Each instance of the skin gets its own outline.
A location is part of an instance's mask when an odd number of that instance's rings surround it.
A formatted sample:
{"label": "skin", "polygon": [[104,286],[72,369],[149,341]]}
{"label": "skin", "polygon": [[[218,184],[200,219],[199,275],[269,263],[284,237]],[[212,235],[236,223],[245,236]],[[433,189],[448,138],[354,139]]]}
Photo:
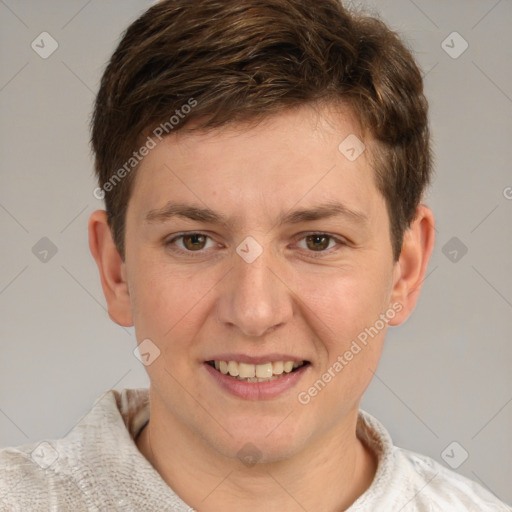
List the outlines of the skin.
{"label": "skin", "polygon": [[[419,204],[414,221],[406,232],[399,261],[393,262],[389,220],[384,198],[375,186],[370,159],[371,140],[365,139],[367,150],[352,163],[337,148],[349,134],[364,137],[349,110],[335,111],[304,106],[266,119],[257,126],[236,124],[204,133],[177,132],[156,146],[140,164],[127,211],[125,262],[115,248],[103,209],[92,213],[89,223],[90,248],[98,266],[111,320],[125,327],[134,325],[138,342],[149,338],[162,352],[146,369],[150,379],[150,421],[137,440],[137,446],[173,490],[188,504],[201,512],[246,510],[291,511],[313,510],[344,511],[369,487],[376,472],[376,459],[355,434],[360,400],[378,366],[388,325],[401,325],[414,309],[434,244],[434,219],[430,208]],[[297,386],[270,400],[242,400],[221,389],[204,367],[204,361],[225,352],[254,355],[279,352],[311,362]],[[296,395],[312,386],[350,346],[357,335],[373,324],[396,302],[402,309],[306,406],[299,402]],[[338,201],[368,217],[365,224],[340,216],[279,226],[278,217],[294,209],[309,209],[327,201]],[[146,222],[147,212],[164,207],[169,200],[212,209],[230,220],[220,225],[177,217],[161,222]],[[249,265],[235,251],[248,235],[261,245],[263,253]],[[248,442],[255,446],[260,457],[257,465],[244,466],[237,454]],[[184,231],[205,233],[209,238],[195,239],[168,241]],[[307,235],[320,232],[334,237],[315,241]]]}

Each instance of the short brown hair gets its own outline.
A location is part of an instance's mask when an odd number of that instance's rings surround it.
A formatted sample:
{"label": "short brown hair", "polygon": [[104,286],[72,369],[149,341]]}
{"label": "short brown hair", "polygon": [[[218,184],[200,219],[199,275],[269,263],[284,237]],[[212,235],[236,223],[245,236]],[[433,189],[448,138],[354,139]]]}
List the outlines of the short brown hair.
{"label": "short brown hair", "polygon": [[[133,157],[138,146],[159,125],[175,132],[196,121],[194,129],[211,129],[231,122],[260,119],[303,104],[338,102],[350,106],[363,128],[368,131],[377,148],[374,167],[377,187],[385,198],[390,219],[393,254],[396,261],[400,254],[404,232],[412,221],[423,193],[431,178],[431,157],[426,100],[424,96],[422,76],[410,52],[397,35],[378,19],[359,13],[351,13],[337,0],[164,0],[149,9],[126,30],[103,75],[92,119],[92,143],[95,154],[95,168],[116,246],[124,260],[125,218],[137,162]],[[179,117],[179,123],[170,122],[170,116]]]}

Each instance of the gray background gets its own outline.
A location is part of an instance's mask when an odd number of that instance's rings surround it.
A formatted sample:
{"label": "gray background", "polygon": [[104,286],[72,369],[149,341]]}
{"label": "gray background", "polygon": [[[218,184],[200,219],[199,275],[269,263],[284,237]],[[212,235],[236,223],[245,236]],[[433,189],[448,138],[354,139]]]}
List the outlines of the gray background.
{"label": "gray background", "polygon": [[[451,1],[419,0],[392,0],[361,3],[379,14],[410,43],[425,73],[436,157],[436,177],[427,199],[438,221],[436,246],[417,309],[404,325],[389,330],[381,365],[361,405],[385,424],[397,445],[428,455],[444,464],[461,462],[465,449],[470,456],[456,470],[484,485],[503,500],[512,504],[512,374],[509,367],[512,359],[512,171],[512,36],[512,2],[508,0]],[[97,395],[110,388],[145,387],[149,384],[143,365],[132,355],[136,344],[132,329],[120,328],[108,318],[97,270],[88,249],[86,228],[89,214],[103,204],[92,195],[94,187],[88,128],[92,103],[104,65],[125,27],[153,2],[141,0],[101,0],[35,1],[0,0],[1,67],[0,72],[1,145],[0,204],[0,346],[0,447],[64,436],[90,408]],[[42,31],[50,33],[60,47],[45,60],[30,47]],[[57,249],[56,255],[40,253],[49,241],[38,242],[46,236]],[[465,42],[453,33],[457,31],[470,46],[457,58]]]}

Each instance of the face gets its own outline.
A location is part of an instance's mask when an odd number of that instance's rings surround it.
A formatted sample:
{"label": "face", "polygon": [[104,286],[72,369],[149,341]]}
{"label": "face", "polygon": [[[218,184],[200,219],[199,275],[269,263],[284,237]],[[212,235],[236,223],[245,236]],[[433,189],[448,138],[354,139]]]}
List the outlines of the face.
{"label": "face", "polygon": [[[387,326],[392,316],[393,289],[396,279],[386,202],[375,186],[367,148],[355,161],[352,152],[339,150],[340,143],[350,135],[362,136],[348,111],[337,116],[306,107],[270,118],[258,126],[232,125],[224,129],[194,134],[178,133],[156,145],[139,167],[127,213],[125,274],[128,283],[130,311],[139,343],[149,338],[153,362],[146,367],[152,384],[152,405],[167,422],[184,430],[223,456],[234,457],[247,442],[257,447],[264,462],[290,457],[356,419],[359,402],[377,366]],[[236,377],[236,372],[265,380],[251,383]],[[293,362],[302,365],[290,372]]]}

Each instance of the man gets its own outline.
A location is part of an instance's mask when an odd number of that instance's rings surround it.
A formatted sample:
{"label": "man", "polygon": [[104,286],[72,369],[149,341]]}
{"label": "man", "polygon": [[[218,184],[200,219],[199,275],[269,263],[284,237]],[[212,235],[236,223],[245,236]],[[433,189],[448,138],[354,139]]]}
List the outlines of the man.
{"label": "man", "polygon": [[123,326],[134,326],[140,351],[152,385],[149,390],[110,391],[98,399],[90,414],[64,439],[2,451],[0,497],[8,510],[121,510],[276,511],[507,510],[506,506],[477,484],[420,455],[395,447],[382,424],[358,407],[378,364],[388,326],[403,323],[415,307],[434,244],[434,214],[420,201],[432,175],[427,112],[420,71],[397,36],[378,20],[349,13],[335,0],[242,0],[235,2],[205,0],[164,0],[150,9],[127,29],[104,74],[94,110],[92,137],[99,185],[94,194],[105,199],[106,211],[94,211],[89,222],[89,239],[112,320]]}

